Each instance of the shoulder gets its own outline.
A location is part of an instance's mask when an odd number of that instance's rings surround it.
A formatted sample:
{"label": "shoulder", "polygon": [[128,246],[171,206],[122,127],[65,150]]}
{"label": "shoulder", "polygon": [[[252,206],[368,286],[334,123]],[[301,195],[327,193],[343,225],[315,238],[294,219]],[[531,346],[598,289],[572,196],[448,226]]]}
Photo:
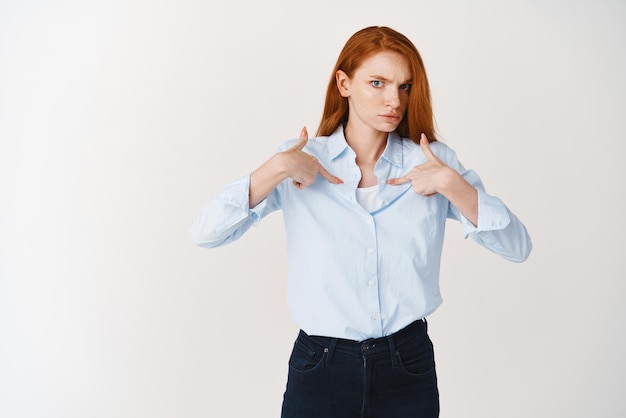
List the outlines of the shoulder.
{"label": "shoulder", "polygon": [[[443,161],[449,163],[457,159],[456,152],[448,145],[440,141],[434,141],[429,144],[431,149],[435,155]],[[402,139],[404,149],[407,155],[416,154],[422,155],[423,153],[421,149],[421,146],[410,139],[406,138]]]}
{"label": "shoulder", "polygon": [[[312,150],[323,150],[327,149],[328,141],[328,137],[313,137],[308,139],[307,146],[306,144],[305,149]],[[293,139],[289,139],[283,142],[278,148],[279,151],[284,151],[294,146],[299,140],[297,137]]]}
{"label": "shoulder", "polygon": [[[344,140],[333,135],[329,136],[321,136],[309,138],[303,150],[305,152],[312,155],[321,161],[326,161],[331,159],[340,154],[347,145]],[[285,151],[294,146],[299,141],[298,137],[293,139],[290,139],[282,143],[278,148],[278,152]]]}
{"label": "shoulder", "polygon": [[456,158],[456,153],[451,147],[444,143],[440,141],[435,141],[430,144],[431,149],[440,159]]}
{"label": "shoulder", "polygon": [[283,142],[278,146],[276,151],[278,152],[282,152],[287,150],[295,145],[298,141],[297,137],[293,139],[289,139]]}

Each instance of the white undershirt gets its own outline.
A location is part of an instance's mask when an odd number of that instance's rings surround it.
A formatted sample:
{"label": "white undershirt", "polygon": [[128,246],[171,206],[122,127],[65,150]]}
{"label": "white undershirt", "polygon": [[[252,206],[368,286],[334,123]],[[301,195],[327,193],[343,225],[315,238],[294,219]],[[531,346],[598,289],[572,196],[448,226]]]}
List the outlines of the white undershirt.
{"label": "white undershirt", "polygon": [[378,195],[379,185],[369,187],[361,188],[356,188],[356,200],[365,210],[369,212],[373,212],[381,207],[382,203]]}

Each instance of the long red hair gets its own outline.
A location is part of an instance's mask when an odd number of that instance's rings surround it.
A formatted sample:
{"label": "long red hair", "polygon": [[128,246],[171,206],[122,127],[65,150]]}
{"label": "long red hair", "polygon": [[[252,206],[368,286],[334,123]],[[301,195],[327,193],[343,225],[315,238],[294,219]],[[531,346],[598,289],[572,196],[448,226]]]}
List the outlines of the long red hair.
{"label": "long red hair", "polygon": [[417,49],[406,36],[388,27],[372,26],[363,29],[352,35],[343,48],[339,56],[328,85],[323,113],[317,136],[327,136],[333,133],[340,124],[346,122],[348,118],[348,103],[347,98],[342,97],[338,89],[335,76],[338,70],[342,70],[351,78],[354,72],[365,59],[380,51],[392,51],[400,53],[408,60],[412,75],[413,83],[411,87],[406,113],[396,130],[401,137],[410,139],[419,144],[420,133],[424,133],[431,142],[436,140],[429,84],[422,59]]}

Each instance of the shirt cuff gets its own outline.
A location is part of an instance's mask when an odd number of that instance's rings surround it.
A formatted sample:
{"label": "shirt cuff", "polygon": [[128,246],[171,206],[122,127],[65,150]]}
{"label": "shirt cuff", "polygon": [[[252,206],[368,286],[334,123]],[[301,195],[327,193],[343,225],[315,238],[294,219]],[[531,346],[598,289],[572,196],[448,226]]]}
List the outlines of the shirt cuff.
{"label": "shirt cuff", "polygon": [[498,230],[504,229],[511,221],[509,213],[505,205],[499,198],[489,195],[481,189],[477,189],[478,195],[478,225],[474,226],[470,221],[461,214],[461,221],[466,239],[472,232],[478,232]]}
{"label": "shirt cuff", "polygon": [[242,218],[253,217],[256,225],[261,219],[267,204],[267,199],[264,199],[258,204],[254,208],[250,208],[249,201],[250,173],[223,187],[219,194],[217,195],[217,199],[223,204],[227,206],[231,206],[239,210]]}

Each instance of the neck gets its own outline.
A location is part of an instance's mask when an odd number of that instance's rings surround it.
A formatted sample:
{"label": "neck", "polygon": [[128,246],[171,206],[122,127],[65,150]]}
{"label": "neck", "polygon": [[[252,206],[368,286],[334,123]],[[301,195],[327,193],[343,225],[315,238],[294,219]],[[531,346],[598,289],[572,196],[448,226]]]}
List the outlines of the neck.
{"label": "neck", "polygon": [[348,144],[356,154],[357,164],[361,163],[375,163],[382,154],[386,146],[387,142],[388,133],[374,130],[370,128],[356,127],[348,122],[344,130],[344,134],[346,141]]}

